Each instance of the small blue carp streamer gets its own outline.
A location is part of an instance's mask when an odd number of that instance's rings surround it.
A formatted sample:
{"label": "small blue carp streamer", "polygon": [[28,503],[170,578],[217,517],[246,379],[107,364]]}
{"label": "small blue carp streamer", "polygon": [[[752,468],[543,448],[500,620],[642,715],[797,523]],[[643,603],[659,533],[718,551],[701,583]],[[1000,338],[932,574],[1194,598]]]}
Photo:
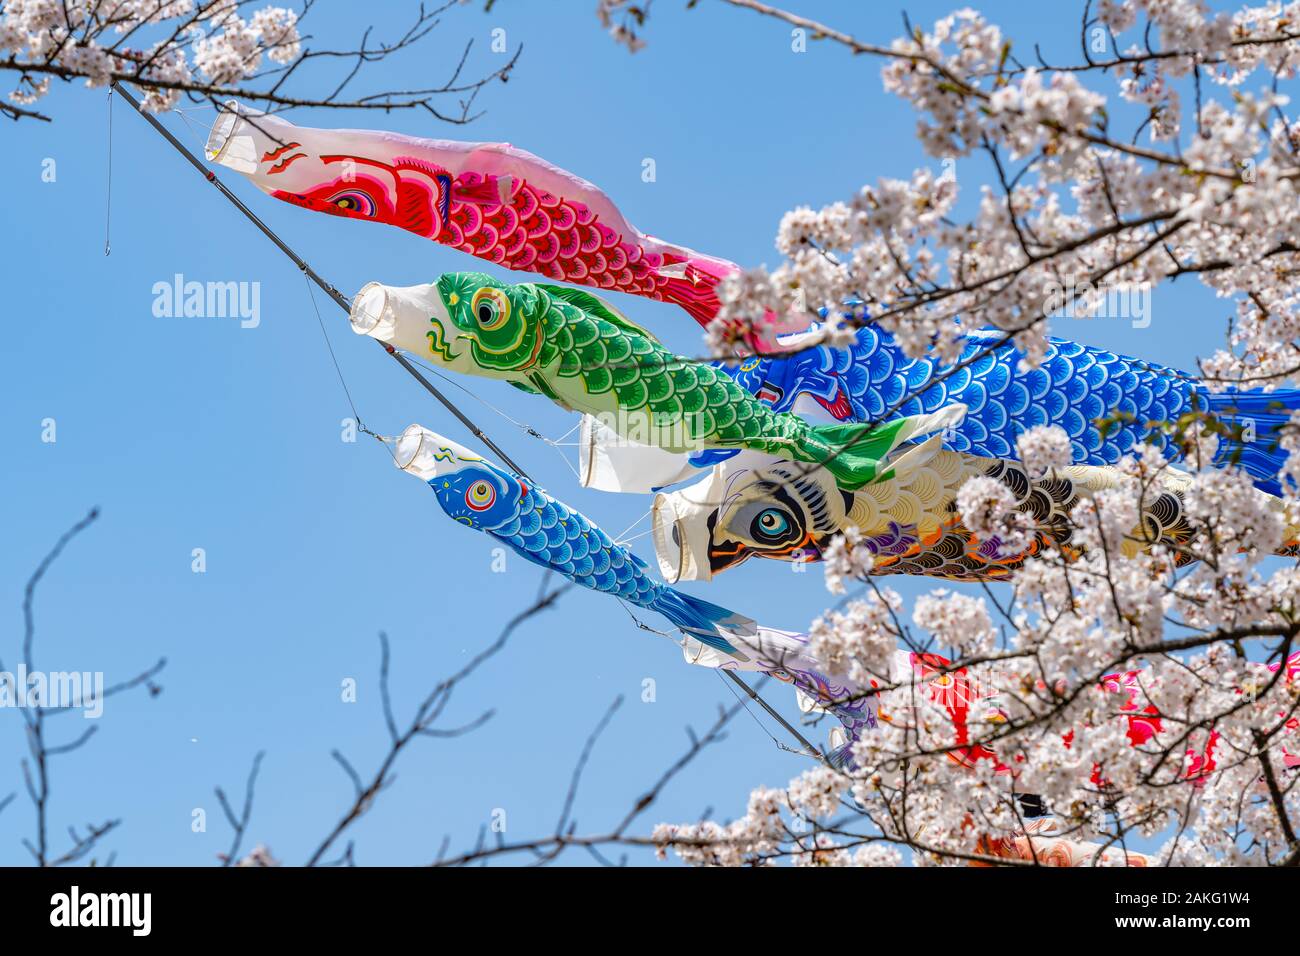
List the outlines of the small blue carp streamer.
{"label": "small blue carp streamer", "polygon": [[[1300,389],[1212,391],[1198,378],[1174,369],[1051,336],[1046,358],[1037,368],[1020,368],[1024,354],[995,330],[969,331],[961,358],[951,366],[926,358],[910,359],[887,331],[871,325],[858,330],[855,343],[848,349],[819,347],[785,357],[753,357],[739,364],[718,363],[738,384],[777,411],[803,411],[819,411],[843,422],[883,421],[932,413],[957,403],[967,406],[965,418],[944,433],[945,448],[983,457],[1018,460],[1016,438],[1034,425],[1059,425],[1072,440],[1074,464],[1109,465],[1144,442],[1154,442],[1174,463],[1183,457],[1183,451],[1167,433],[1153,431],[1150,423],[1174,422],[1188,413],[1213,414],[1231,433],[1221,436],[1215,464],[1236,463],[1254,477],[1260,490],[1280,494],[1278,476],[1286,458],[1278,429],[1300,405]],[[707,451],[692,460],[702,465],[731,456],[730,451]],[[1098,419],[1110,419],[1109,427],[1099,427]]]}
{"label": "small blue carp streamer", "polygon": [[682,631],[707,646],[745,661],[749,658],[728,639],[735,634],[756,633],[753,620],[678,591],[651,578],[643,561],[581,514],[524,479],[488,461],[444,437],[413,424],[398,441],[398,466],[428,482],[444,511],[457,522],[488,534],[531,562],[553,570],[584,587],[615,596],[631,604],[660,613]]}
{"label": "small blue carp streamer", "polygon": [[411,425],[397,441],[396,465],[430,485],[444,511],[455,521],[488,534],[533,563],[553,570],[589,589],[613,595],[629,603],[661,614],[687,635],[682,648],[688,662],[710,667],[761,672],[795,687],[816,706],[840,719],[845,734],[832,742],[836,746],[877,725],[875,693],[842,678],[826,676],[822,664],[809,653],[807,635],[759,626],[749,618],[683,593],[651,578],[643,561],[585,517],[525,479],[486,460],[454,442],[418,425]]}

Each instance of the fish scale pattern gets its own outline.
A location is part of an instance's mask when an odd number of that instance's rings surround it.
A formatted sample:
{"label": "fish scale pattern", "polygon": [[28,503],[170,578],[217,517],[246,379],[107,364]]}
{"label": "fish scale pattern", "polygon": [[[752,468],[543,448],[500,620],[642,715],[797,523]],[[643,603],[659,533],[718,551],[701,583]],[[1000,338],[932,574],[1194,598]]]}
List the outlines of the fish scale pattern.
{"label": "fish scale pattern", "polygon": [[593,524],[583,515],[547,494],[517,481],[520,495],[513,515],[496,527],[485,529],[542,565],[553,568],[594,590],[613,594],[640,606],[650,606],[661,586],[648,576],[643,563],[625,548],[616,544],[603,530]]}
{"label": "fish scale pattern", "polygon": [[447,443],[439,447],[437,462],[456,462],[451,471],[444,467],[427,480],[443,510],[456,521],[490,535],[533,563],[556,571],[585,588],[616,596],[627,603],[658,612],[675,625],[710,647],[735,655],[738,651],[726,635],[733,626],[753,630],[753,622],[727,609],[676,591],[649,576],[645,563],[626,546],[615,541],[590,520],[525,479]]}
{"label": "fish scale pattern", "polygon": [[[888,332],[868,325],[858,332],[855,343],[848,349],[817,348],[788,357],[756,358],[726,369],[746,389],[769,400],[776,411],[790,411],[799,395],[813,396],[832,416],[843,421],[877,421],[928,413],[958,402],[967,405],[966,419],[945,433],[946,448],[990,458],[1016,458],[1015,441],[1022,432],[1036,425],[1058,425],[1071,439],[1075,464],[1113,464],[1149,436],[1148,421],[1168,421],[1205,406],[1198,383],[1179,372],[1105,350],[1051,337],[1046,358],[1037,368],[1019,368],[1023,353],[1009,344],[986,351],[1003,337],[997,332],[972,332],[958,361],[949,365],[927,358],[909,358]],[[1097,421],[1117,413],[1132,419],[1118,422],[1103,435]],[[1174,453],[1169,437],[1154,437],[1169,455]]]}

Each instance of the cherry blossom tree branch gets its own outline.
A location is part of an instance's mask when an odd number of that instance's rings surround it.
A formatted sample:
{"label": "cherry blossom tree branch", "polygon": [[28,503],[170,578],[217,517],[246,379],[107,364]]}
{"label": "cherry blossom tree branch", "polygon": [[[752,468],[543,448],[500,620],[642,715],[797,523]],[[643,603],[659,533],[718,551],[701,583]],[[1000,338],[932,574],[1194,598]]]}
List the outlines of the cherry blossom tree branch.
{"label": "cherry blossom tree branch", "polygon": [[[89,742],[99,728],[95,724],[65,743],[51,745],[47,736],[47,722],[52,716],[77,710],[76,702],[49,701],[42,697],[17,708],[24,722],[29,756],[20,761],[26,791],[35,811],[34,836],[22,841],[37,867],[59,866],[79,860],[95,849],[99,842],[120,824],[120,819],[111,819],[99,824],[87,824],[83,833],[69,826],[70,848],[57,856],[51,850],[49,832],[49,805],[52,791],[51,758],[74,752]],[[37,587],[66,548],[99,518],[99,508],[95,508],[64,532],[40,562],[26,583],[22,607],[24,627],[21,648],[21,659],[27,676],[37,674],[34,653],[36,632],[35,615],[35,598]],[[166,665],[166,658],[160,658],[154,665],[125,681],[109,686],[98,693],[93,703],[100,708],[108,698],[140,686],[146,687],[151,697],[162,692],[154,679]],[[11,795],[0,802],[0,811],[13,799]],[[86,689],[82,688],[81,706],[86,706]],[[6,670],[0,661],[0,673]]]}
{"label": "cherry blossom tree branch", "polygon": [[[255,103],[269,113],[304,107],[376,111],[419,110],[445,123],[466,124],[478,116],[473,107],[480,92],[494,82],[507,82],[522,50],[518,47],[497,66],[471,78],[464,77],[473,44],[467,40],[458,55],[448,58],[448,78],[441,83],[405,90],[387,89],[350,97],[343,95],[364,68],[416,47],[443,23],[443,15],[460,4],[447,0],[428,10],[422,3],[410,25],[394,41],[374,42],[371,27],[364,30],[356,48],[312,48],[299,28],[314,7],[314,0],[304,0],[298,10],[266,6],[248,13],[252,0],[201,0],[186,11],[162,0],[126,0],[105,13],[100,6],[62,4],[62,16],[43,16],[40,5],[18,8],[0,2],[0,73],[16,76],[16,88],[7,101],[0,100],[0,116],[50,121],[50,116],[29,107],[48,93],[50,81],[84,80],[92,88],[123,81],[141,89],[146,110],[172,109],[181,98],[217,105],[232,98]],[[346,72],[331,82],[327,95],[294,94],[287,89],[291,81],[311,75],[310,84],[320,83],[315,64],[346,63]]]}
{"label": "cherry blossom tree branch", "polygon": [[[743,700],[726,707],[720,705],[714,722],[700,734],[687,726],[689,746],[639,797],[612,828],[602,833],[584,835],[576,833],[576,823],[571,820],[571,813],[582,771],[596,740],[617,707],[617,703],[611,707],[586,743],[575,768],[556,831],[552,834],[524,840],[485,845],[481,835],[477,846],[452,857],[441,853],[431,865],[437,867],[457,867],[505,856],[528,853],[538,865],[551,862],[569,848],[593,849],[609,846],[642,847],[660,847],[662,842],[654,836],[639,836],[628,832],[636,821],[656,802],[671,783],[706,750],[726,740],[726,729],[733,719],[746,708]],[[693,845],[704,845],[704,841],[693,841]]]}
{"label": "cherry blossom tree branch", "polygon": [[543,587],[534,602],[511,618],[494,641],[453,674],[439,682],[420,703],[408,724],[400,729],[394,717],[388,679],[390,654],[386,635],[380,633],[381,653],[380,686],[382,705],[389,737],[389,747],[375,772],[365,781],[337,749],[330,754],[342,767],[353,785],[354,799],[307,860],[307,867],[320,865],[332,848],[349,828],[372,808],[378,796],[395,781],[394,767],[401,754],[410,743],[421,737],[441,738],[459,736],[472,731],[491,718],[494,712],[491,708],[468,723],[449,728],[435,727],[457,687],[503,650],[516,630],[530,619],[551,608],[573,585],[567,582],[549,590]]}

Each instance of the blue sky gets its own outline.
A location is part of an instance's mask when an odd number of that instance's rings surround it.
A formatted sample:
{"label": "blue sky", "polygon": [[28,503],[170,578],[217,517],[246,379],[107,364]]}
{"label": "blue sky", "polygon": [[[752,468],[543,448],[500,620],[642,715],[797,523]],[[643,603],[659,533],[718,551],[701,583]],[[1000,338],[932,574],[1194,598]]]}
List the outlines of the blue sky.
{"label": "blue sky", "polygon": [[[491,540],[448,523],[427,488],[401,474],[373,442],[343,443],[339,422],[349,414],[301,275],[120,101],[113,113],[112,255],[105,258],[106,92],[58,88],[44,103],[56,122],[6,124],[0,171],[9,183],[2,260],[11,300],[0,364],[0,437],[6,450],[0,558],[0,661],[18,660],[23,582],[59,534],[95,504],[103,516],[59,561],[37,594],[37,666],[105,672],[109,684],[167,656],[160,697],[134,693],[110,700],[94,741],[55,763],[52,817],[56,847],[67,824],[121,816],[124,825],[105,843],[122,864],[210,865],[229,843],[212,787],[240,793],[254,752],[267,750],[249,833],[287,862],[302,862],[350,802],[351,786],[329,755],[337,747],[368,775],[387,745],[377,690],[378,630],[390,634],[398,721],[434,683],[485,645],[537,589],[540,571],[520,559],[491,574]],[[509,84],[490,87],[479,100],[487,115],[463,129],[421,117],[295,112],[288,118],[304,125],[371,126],[447,138],[509,141],[600,184],[643,231],[745,264],[777,263],[772,237],[784,210],[846,198],[865,182],[933,163],[914,142],[914,114],[880,89],[879,64],[820,42],[797,55],[782,24],[714,4],[656,3],[647,49],[632,57],[601,34],[589,0],[501,2],[486,16],[478,4],[455,13],[421,45],[362,75],[371,90],[438,82],[472,35],[479,67],[497,63],[487,46],[496,27],[525,50]],[[705,726],[731,694],[714,672],[687,666],[671,643],[633,628],[615,601],[579,590],[519,632],[508,649],[459,691],[447,715],[455,724],[495,706],[498,716],[469,737],[416,742],[401,759],[395,784],[353,831],[361,864],[416,864],[432,859],[444,835],[467,847],[496,809],[506,810],[508,840],[553,829],[582,742],[616,694],[628,698],[594,753],[575,809],[580,831],[607,830],[687,744],[683,725]],[[274,202],[225,172],[229,185],[346,295],[372,280],[405,286],[480,262],[391,228],[328,218]],[[738,815],[752,785],[781,785],[808,763],[778,749],[759,725],[782,732],[757,711],[683,775],[644,822]],[[1149,329],[1118,321],[1059,321],[1055,333],[1183,368],[1221,344],[1230,307],[1189,280],[1156,290]],[[335,350],[364,420],[389,435],[415,420],[470,445],[472,438],[318,295]],[[781,562],[752,562],[692,591],[778,627],[803,629],[829,603],[818,572],[795,575]],[[634,523],[650,501],[581,490],[557,452],[468,398],[462,407],[549,490],[614,533]],[[234,319],[155,318],[152,287],[179,272],[191,280],[260,282],[261,325],[242,330]],[[1026,53],[1036,40],[1055,61],[1077,55],[1079,4],[982,3]],[[20,796],[0,817],[0,864],[24,863],[34,815],[22,792],[20,717],[0,712],[0,793]],[[901,5],[797,2],[792,7],[879,43],[902,32]],[[618,296],[617,305],[680,351],[699,351],[699,327],[675,307]],[[486,400],[553,437],[570,429],[571,416],[495,382],[467,382]],[[343,44],[365,27],[356,4],[332,2],[313,11],[313,34]],[[365,5],[380,35],[401,30],[407,4]],[[969,205],[986,171],[977,161],[958,161],[957,177]],[[927,25],[957,4],[909,1],[912,22]],[[164,121],[197,150],[200,134],[172,115]],[[80,733],[82,717],[56,720],[54,734]],[[926,581],[889,580],[907,596],[929,589]],[[360,700],[342,703],[340,684],[356,679]],[[780,687],[768,698],[794,717],[793,702]],[[192,549],[206,550],[207,572],[191,572]],[[207,832],[191,832],[194,809],[207,810]],[[40,440],[45,418],[57,421],[57,443]],[[657,182],[641,181],[642,159],[655,159]],[[644,679],[656,681],[656,702],[640,702]],[[41,181],[45,160],[55,160],[56,181]]]}

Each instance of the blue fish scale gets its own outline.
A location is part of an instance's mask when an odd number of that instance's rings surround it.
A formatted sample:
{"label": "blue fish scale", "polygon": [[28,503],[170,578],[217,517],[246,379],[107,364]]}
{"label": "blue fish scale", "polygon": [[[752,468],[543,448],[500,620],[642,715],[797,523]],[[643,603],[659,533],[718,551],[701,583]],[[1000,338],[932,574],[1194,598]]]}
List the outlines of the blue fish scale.
{"label": "blue fish scale", "polygon": [[[790,411],[800,394],[813,395],[842,420],[887,420],[933,412],[957,402],[969,407],[965,420],[944,436],[947,448],[993,458],[1016,458],[1015,441],[1022,432],[1036,425],[1058,425],[1071,437],[1074,462],[1099,465],[1112,464],[1148,437],[1147,421],[1172,421],[1187,412],[1206,408],[1200,383],[1175,370],[1070,341],[1050,338],[1046,358],[1037,369],[1018,369],[1023,353],[1009,344],[973,358],[1003,336],[999,331],[969,332],[960,360],[972,363],[939,380],[952,366],[926,358],[910,359],[887,331],[869,326],[858,331],[855,344],[847,349],[816,348],[787,358],[750,359],[738,366],[719,363],[746,390],[771,396],[775,411]],[[1118,411],[1134,417],[1103,435],[1095,422]],[[1154,439],[1167,455],[1177,455],[1171,439],[1163,435]]]}
{"label": "blue fish scale", "polygon": [[[543,491],[527,485],[514,476],[485,462],[478,467],[491,473],[507,490],[504,496],[515,503],[511,508],[505,500],[499,507],[506,512],[504,518],[496,512],[482,518],[471,515],[463,508],[449,509],[444,501],[444,509],[460,520],[466,520],[536,563],[555,570],[591,589],[615,595],[638,606],[654,610],[664,588],[649,576],[642,561],[582,515]],[[444,483],[444,479],[436,478],[428,482],[437,491]],[[455,481],[458,490],[464,482]]]}

